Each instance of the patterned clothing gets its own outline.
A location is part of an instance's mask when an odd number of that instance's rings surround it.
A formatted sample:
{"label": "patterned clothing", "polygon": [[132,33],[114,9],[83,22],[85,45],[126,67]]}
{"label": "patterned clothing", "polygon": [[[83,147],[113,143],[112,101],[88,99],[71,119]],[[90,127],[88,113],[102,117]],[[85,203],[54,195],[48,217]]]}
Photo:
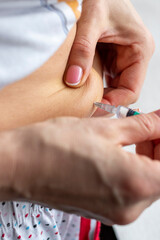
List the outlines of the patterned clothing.
{"label": "patterned clothing", "polygon": [[[52,56],[65,40],[69,31],[76,22],[79,16],[80,16],[82,0],[0,0],[0,88],[1,88],[22,78],[30,74],[42,65]],[[79,240],[97,239],[94,230],[97,232],[96,222],[84,219],[74,215],[51,209],[35,204],[20,202],[2,202],[0,205],[0,239],[5,240],[15,240],[19,239],[24,240],[28,239],[39,240]]]}
{"label": "patterned clothing", "polygon": [[2,202],[0,205],[0,239],[9,240],[15,240],[19,239],[24,240],[28,239],[39,240],[59,240],[63,239],[68,240],[72,239],[77,240],[79,239],[80,218],[74,215],[64,213],[64,212],[51,209],[35,204],[30,203],[16,202]]}

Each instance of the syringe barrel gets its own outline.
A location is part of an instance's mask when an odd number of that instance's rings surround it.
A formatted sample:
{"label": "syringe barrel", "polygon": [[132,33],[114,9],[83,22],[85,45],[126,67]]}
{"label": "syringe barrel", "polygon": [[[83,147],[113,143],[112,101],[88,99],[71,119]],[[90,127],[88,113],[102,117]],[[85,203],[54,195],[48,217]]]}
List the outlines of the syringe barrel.
{"label": "syringe barrel", "polygon": [[117,117],[119,118],[123,118],[136,115],[139,115],[140,113],[129,108],[119,105],[117,108]]}

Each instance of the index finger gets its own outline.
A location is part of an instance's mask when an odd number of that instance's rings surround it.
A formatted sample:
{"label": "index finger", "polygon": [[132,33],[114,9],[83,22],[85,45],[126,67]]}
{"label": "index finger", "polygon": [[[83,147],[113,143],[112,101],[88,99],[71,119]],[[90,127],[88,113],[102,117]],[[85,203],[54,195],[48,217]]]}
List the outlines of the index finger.
{"label": "index finger", "polygon": [[91,120],[94,122],[94,129],[98,131],[100,135],[110,141],[114,144],[119,144],[123,146],[127,145],[136,144],[141,142],[153,140],[158,139],[160,138],[160,110],[157,111],[152,113],[146,114],[142,114],[122,119],[116,119],[96,118]]}
{"label": "index finger", "polygon": [[119,119],[119,121],[117,121],[117,126],[119,130],[119,143],[124,146],[124,145],[128,145],[135,144],[146,141],[148,141],[160,138],[160,110],[157,111],[152,113],[147,114],[143,114],[123,119]]}
{"label": "index finger", "polygon": [[111,80],[107,89],[105,90],[103,98],[103,102],[109,103],[116,106],[118,105],[122,105],[126,106],[136,101],[140,93],[140,91],[142,87],[146,72],[148,63],[140,61],[142,62],[135,63],[124,70],[123,70],[121,74],[114,79]]}

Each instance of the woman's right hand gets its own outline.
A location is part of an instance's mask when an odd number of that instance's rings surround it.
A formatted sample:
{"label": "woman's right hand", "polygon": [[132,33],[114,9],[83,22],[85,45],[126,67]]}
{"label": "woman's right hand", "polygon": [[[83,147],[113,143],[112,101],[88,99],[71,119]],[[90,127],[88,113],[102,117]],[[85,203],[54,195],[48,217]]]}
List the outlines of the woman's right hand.
{"label": "woman's right hand", "polygon": [[[107,89],[104,90],[103,101],[105,103],[109,103],[112,105],[128,105],[136,101],[139,96],[145,77],[148,65],[149,62],[154,50],[154,42],[150,33],[144,25],[140,17],[129,0],[83,0],[82,13],[77,25],[77,30],[68,61],[64,78],[68,86],[75,87],[81,86],[86,80],[90,72],[92,65],[96,47],[99,49],[100,55],[106,76],[107,85]],[[104,115],[104,112],[99,110],[95,115]]]}
{"label": "woman's right hand", "polygon": [[[156,155],[156,160],[152,161],[154,157],[153,152],[153,143],[148,144],[146,149],[143,148],[144,142],[160,138],[160,112],[145,114],[120,120],[100,118],[85,119],[71,118],[59,118],[46,122],[33,125],[10,132],[1,133],[0,138],[0,155],[6,156],[11,155],[9,171],[10,187],[14,193],[16,200],[25,200],[42,203],[51,207],[74,213],[90,218],[95,218],[106,224],[110,223],[127,224],[135,220],[142,212],[146,208],[154,201],[160,197],[160,160],[160,155]],[[128,153],[121,147],[134,143],[142,144],[138,151],[143,155]],[[157,153],[159,147],[158,142],[154,144]],[[9,148],[6,139],[9,139]],[[5,144],[2,143],[5,138]],[[2,171],[5,172],[4,166]]]}

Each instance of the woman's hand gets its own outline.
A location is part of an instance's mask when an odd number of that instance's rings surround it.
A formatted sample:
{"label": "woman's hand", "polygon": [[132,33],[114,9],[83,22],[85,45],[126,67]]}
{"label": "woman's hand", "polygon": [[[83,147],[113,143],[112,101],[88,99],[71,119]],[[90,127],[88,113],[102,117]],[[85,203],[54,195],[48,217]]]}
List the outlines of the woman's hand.
{"label": "woman's hand", "polygon": [[151,35],[144,25],[142,21],[130,2],[129,0],[84,0],[81,17],[79,21],[76,36],[73,44],[65,74],[65,81],[68,86],[80,86],[85,82],[92,66],[94,56],[96,47],[98,48],[105,72],[108,88],[104,90],[103,102],[115,105],[127,105],[134,102],[138,98],[145,76],[148,64],[154,50],[154,43]]}
{"label": "woman's hand", "polygon": [[[160,159],[159,148],[155,145],[156,158],[153,162],[153,148],[151,140],[160,138],[160,119],[157,115],[158,113],[160,117],[160,112],[144,115],[146,114],[119,120],[99,118],[86,119],[68,118],[58,118],[54,120],[34,125],[0,135],[0,148],[1,164],[1,185],[6,183],[6,170],[8,173],[9,189],[11,193],[7,198],[5,190],[5,199],[11,200],[16,199],[42,203],[52,207],[91,218],[95,218],[106,224],[110,223],[125,224],[132,222],[140,215],[142,211],[154,201],[160,197]],[[140,151],[140,154],[133,154],[125,151],[122,146],[136,143],[140,144],[147,141],[152,149],[146,148]],[[9,167],[6,165],[9,158],[3,156],[11,156]],[[1,201],[3,196],[4,185],[1,189]]]}

